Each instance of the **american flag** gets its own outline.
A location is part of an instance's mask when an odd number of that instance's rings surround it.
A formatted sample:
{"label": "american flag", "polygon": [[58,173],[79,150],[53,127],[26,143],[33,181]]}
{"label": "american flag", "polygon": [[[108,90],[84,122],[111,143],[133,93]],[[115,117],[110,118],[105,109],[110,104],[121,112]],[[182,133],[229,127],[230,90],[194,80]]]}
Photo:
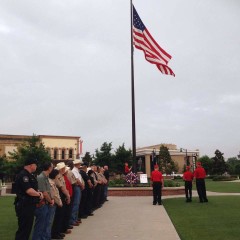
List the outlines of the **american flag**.
{"label": "american flag", "polygon": [[175,76],[174,72],[167,65],[171,57],[167,52],[163,50],[153,38],[143,23],[136,10],[134,6],[133,7],[133,43],[136,48],[143,51],[145,55],[145,59],[149,62],[156,65],[159,70],[164,74],[171,75]]}

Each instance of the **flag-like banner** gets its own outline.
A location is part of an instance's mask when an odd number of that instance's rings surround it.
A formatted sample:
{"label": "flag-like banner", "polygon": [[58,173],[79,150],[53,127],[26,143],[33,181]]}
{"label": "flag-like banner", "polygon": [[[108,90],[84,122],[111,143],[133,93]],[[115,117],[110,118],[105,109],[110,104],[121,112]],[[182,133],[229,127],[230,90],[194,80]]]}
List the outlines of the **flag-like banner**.
{"label": "flag-like banner", "polygon": [[153,38],[143,23],[136,10],[134,6],[133,7],[133,43],[136,48],[143,51],[145,55],[145,59],[149,62],[156,65],[159,70],[164,74],[171,75],[175,76],[174,72],[167,65],[171,57],[167,52],[163,50]]}

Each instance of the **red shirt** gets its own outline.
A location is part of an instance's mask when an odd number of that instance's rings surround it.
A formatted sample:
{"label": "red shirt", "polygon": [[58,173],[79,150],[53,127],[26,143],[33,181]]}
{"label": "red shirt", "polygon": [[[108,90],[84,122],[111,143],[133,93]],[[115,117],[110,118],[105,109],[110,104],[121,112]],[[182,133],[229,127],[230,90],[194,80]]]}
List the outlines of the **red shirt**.
{"label": "red shirt", "polygon": [[125,172],[126,174],[130,172],[130,170],[128,166],[125,166]]}
{"label": "red shirt", "polygon": [[200,166],[198,167],[197,168],[194,172],[194,177],[197,179],[204,179],[206,177],[206,173],[204,168]]}
{"label": "red shirt", "polygon": [[68,191],[71,198],[73,194],[73,191],[72,186],[69,180],[66,175],[64,175],[64,179],[66,184],[66,188]]}
{"label": "red shirt", "polygon": [[193,173],[190,171],[186,171],[185,173],[184,171],[183,178],[185,181],[192,181],[194,177]]}
{"label": "red shirt", "polygon": [[160,172],[161,171],[156,170],[152,171],[151,176],[152,183],[153,182],[161,182],[163,180],[162,173]]}

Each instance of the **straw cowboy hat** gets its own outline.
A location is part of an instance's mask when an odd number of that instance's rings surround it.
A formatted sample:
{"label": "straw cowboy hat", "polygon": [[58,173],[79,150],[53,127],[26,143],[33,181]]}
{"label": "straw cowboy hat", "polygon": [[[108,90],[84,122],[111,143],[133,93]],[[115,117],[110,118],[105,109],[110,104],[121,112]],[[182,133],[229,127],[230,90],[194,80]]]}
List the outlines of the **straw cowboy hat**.
{"label": "straw cowboy hat", "polygon": [[77,159],[73,161],[73,163],[74,165],[79,164],[83,163],[82,162],[81,160]]}
{"label": "straw cowboy hat", "polygon": [[63,162],[61,162],[57,164],[56,167],[57,170],[60,170],[66,167],[65,163]]}

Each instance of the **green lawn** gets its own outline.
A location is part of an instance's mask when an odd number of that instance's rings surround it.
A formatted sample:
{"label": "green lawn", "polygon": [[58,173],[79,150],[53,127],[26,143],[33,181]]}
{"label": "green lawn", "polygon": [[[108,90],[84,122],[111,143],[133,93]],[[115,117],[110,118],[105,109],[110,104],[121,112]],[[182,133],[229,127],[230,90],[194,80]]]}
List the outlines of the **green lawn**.
{"label": "green lawn", "polygon": [[17,220],[13,203],[14,201],[14,197],[3,196],[5,197],[0,197],[0,239],[5,240],[13,240],[15,237],[15,233],[17,229]]}
{"label": "green lawn", "polygon": [[240,219],[239,215],[240,211],[240,196],[215,196],[213,197],[208,197],[209,201],[208,203],[199,203],[197,198],[193,198],[193,203],[185,203],[185,198],[167,199],[164,200],[164,206],[168,213],[181,239],[182,240],[240,240]]}
{"label": "green lawn", "polygon": [[[240,182],[232,182],[216,181],[212,181],[212,179],[207,179],[205,180],[206,184],[206,187],[207,191],[219,192],[234,193],[240,193]],[[181,186],[184,186],[184,184],[183,180],[179,179],[181,180],[175,180],[175,181],[180,183]],[[193,184],[193,189],[196,190],[196,185],[194,181]]]}

